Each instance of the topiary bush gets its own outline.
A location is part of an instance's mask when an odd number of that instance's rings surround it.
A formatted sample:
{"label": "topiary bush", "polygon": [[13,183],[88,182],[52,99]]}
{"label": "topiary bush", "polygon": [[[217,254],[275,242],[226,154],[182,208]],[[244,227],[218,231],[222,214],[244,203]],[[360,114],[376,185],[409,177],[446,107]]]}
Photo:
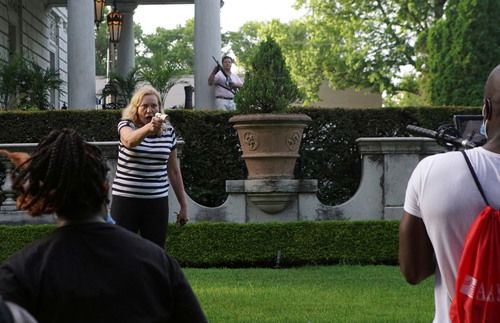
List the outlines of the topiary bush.
{"label": "topiary bush", "polygon": [[255,53],[251,60],[251,67],[246,74],[244,86],[237,94],[234,99],[239,112],[244,113],[282,113],[288,108],[290,104],[297,101],[300,97],[300,93],[296,85],[292,80],[280,48],[276,41],[271,38],[267,39],[259,43]]}

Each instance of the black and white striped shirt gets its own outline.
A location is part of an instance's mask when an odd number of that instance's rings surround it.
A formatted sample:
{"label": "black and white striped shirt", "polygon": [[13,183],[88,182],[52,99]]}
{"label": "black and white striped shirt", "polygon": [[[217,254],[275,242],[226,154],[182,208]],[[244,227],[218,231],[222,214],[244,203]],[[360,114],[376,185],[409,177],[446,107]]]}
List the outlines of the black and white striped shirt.
{"label": "black and white striped shirt", "polygon": [[[173,127],[169,125],[163,133],[161,137],[147,137],[138,145],[132,148],[127,148],[120,141],[118,156],[116,174],[112,187],[112,194],[119,196],[146,199],[158,198],[168,196],[168,192],[169,186],[167,166],[169,157],[172,150],[176,148],[177,141]],[[128,126],[135,130],[137,127],[129,120],[123,120],[118,123],[118,133],[122,127]]]}

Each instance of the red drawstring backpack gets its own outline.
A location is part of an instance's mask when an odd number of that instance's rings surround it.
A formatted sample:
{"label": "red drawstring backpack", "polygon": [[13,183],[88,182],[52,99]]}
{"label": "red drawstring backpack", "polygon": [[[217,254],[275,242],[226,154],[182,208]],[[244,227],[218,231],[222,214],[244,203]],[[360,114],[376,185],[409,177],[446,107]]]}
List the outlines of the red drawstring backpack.
{"label": "red drawstring backpack", "polygon": [[467,155],[462,151],[470,171],[479,190],[487,206],[481,212],[473,223],[466,236],[458,271],[455,289],[455,295],[450,308],[450,317],[452,322],[461,323],[500,322],[500,212],[491,207],[486,197]]}

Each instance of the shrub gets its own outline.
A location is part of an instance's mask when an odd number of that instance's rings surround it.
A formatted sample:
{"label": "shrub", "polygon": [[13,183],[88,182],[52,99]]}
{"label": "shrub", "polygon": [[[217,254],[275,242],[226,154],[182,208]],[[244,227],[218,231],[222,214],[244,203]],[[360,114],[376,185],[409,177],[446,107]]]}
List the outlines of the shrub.
{"label": "shrub", "polygon": [[[272,267],[276,265],[278,252],[280,252],[279,266],[286,266],[350,264],[375,265],[381,264],[394,265],[398,263],[398,221],[325,221],[309,222],[267,223],[249,223],[245,224],[229,223],[205,223],[189,224],[181,228],[170,225],[166,245],[167,252],[178,260],[183,266],[190,267]],[[26,225],[24,226],[0,226],[0,262],[4,261],[8,256],[54,229],[54,225]]]}
{"label": "shrub", "polygon": [[49,96],[49,90],[59,90],[62,82],[59,78],[59,73],[49,68],[43,69],[36,64],[25,59],[20,56],[14,56],[8,63],[0,65],[0,102],[4,109],[13,108],[28,110],[28,109],[45,110],[50,109]]}
{"label": "shrub", "polygon": [[[334,205],[347,201],[355,192],[361,179],[361,162],[356,139],[360,137],[389,137],[409,135],[405,128],[408,123],[435,130],[440,124],[451,123],[453,114],[481,114],[481,108],[448,107],[444,108],[391,108],[355,109],[333,108],[290,108],[288,112],[308,114],[313,120],[304,131],[299,158],[295,170],[295,179],[318,179],[319,188],[318,197],[323,204]],[[246,179],[246,169],[241,156],[240,148],[236,132],[228,120],[235,113],[218,111],[169,110],[168,113],[177,133],[184,139],[185,143],[181,157],[181,165],[186,191],[197,202],[207,206],[219,206],[226,200],[225,179]],[[71,127],[78,131],[87,141],[118,141],[117,124],[121,116],[119,110],[78,111],[68,110],[66,111],[20,112],[0,112],[0,123],[7,126],[0,128],[0,143],[13,143],[36,142],[52,130],[64,127]]]}
{"label": "shrub", "polygon": [[244,113],[278,113],[283,112],[294,102],[300,97],[299,91],[296,85],[292,80],[279,46],[272,38],[268,38],[259,44],[251,61],[251,68],[246,74],[244,87],[239,91],[235,97],[235,101],[238,111]]}

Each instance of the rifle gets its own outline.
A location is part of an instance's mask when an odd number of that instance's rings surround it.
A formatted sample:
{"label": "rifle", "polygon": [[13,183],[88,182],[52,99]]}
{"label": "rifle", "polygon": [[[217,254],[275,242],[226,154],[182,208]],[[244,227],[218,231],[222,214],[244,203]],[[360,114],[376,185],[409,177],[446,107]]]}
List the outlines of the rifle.
{"label": "rifle", "polygon": [[225,86],[218,84],[219,85],[235,94],[238,92],[238,89],[233,87],[233,83],[231,77],[226,73],[221,65],[218,61],[213,55],[212,57],[213,59],[217,65],[218,69],[222,72],[226,79],[226,86]]}
{"label": "rifle", "polygon": [[467,149],[476,147],[481,145],[474,142],[464,138],[457,136],[456,133],[450,133],[450,127],[441,127],[436,131],[412,125],[408,125],[406,128],[409,132],[431,138],[436,139],[439,144],[450,150],[457,150],[462,147]]}

